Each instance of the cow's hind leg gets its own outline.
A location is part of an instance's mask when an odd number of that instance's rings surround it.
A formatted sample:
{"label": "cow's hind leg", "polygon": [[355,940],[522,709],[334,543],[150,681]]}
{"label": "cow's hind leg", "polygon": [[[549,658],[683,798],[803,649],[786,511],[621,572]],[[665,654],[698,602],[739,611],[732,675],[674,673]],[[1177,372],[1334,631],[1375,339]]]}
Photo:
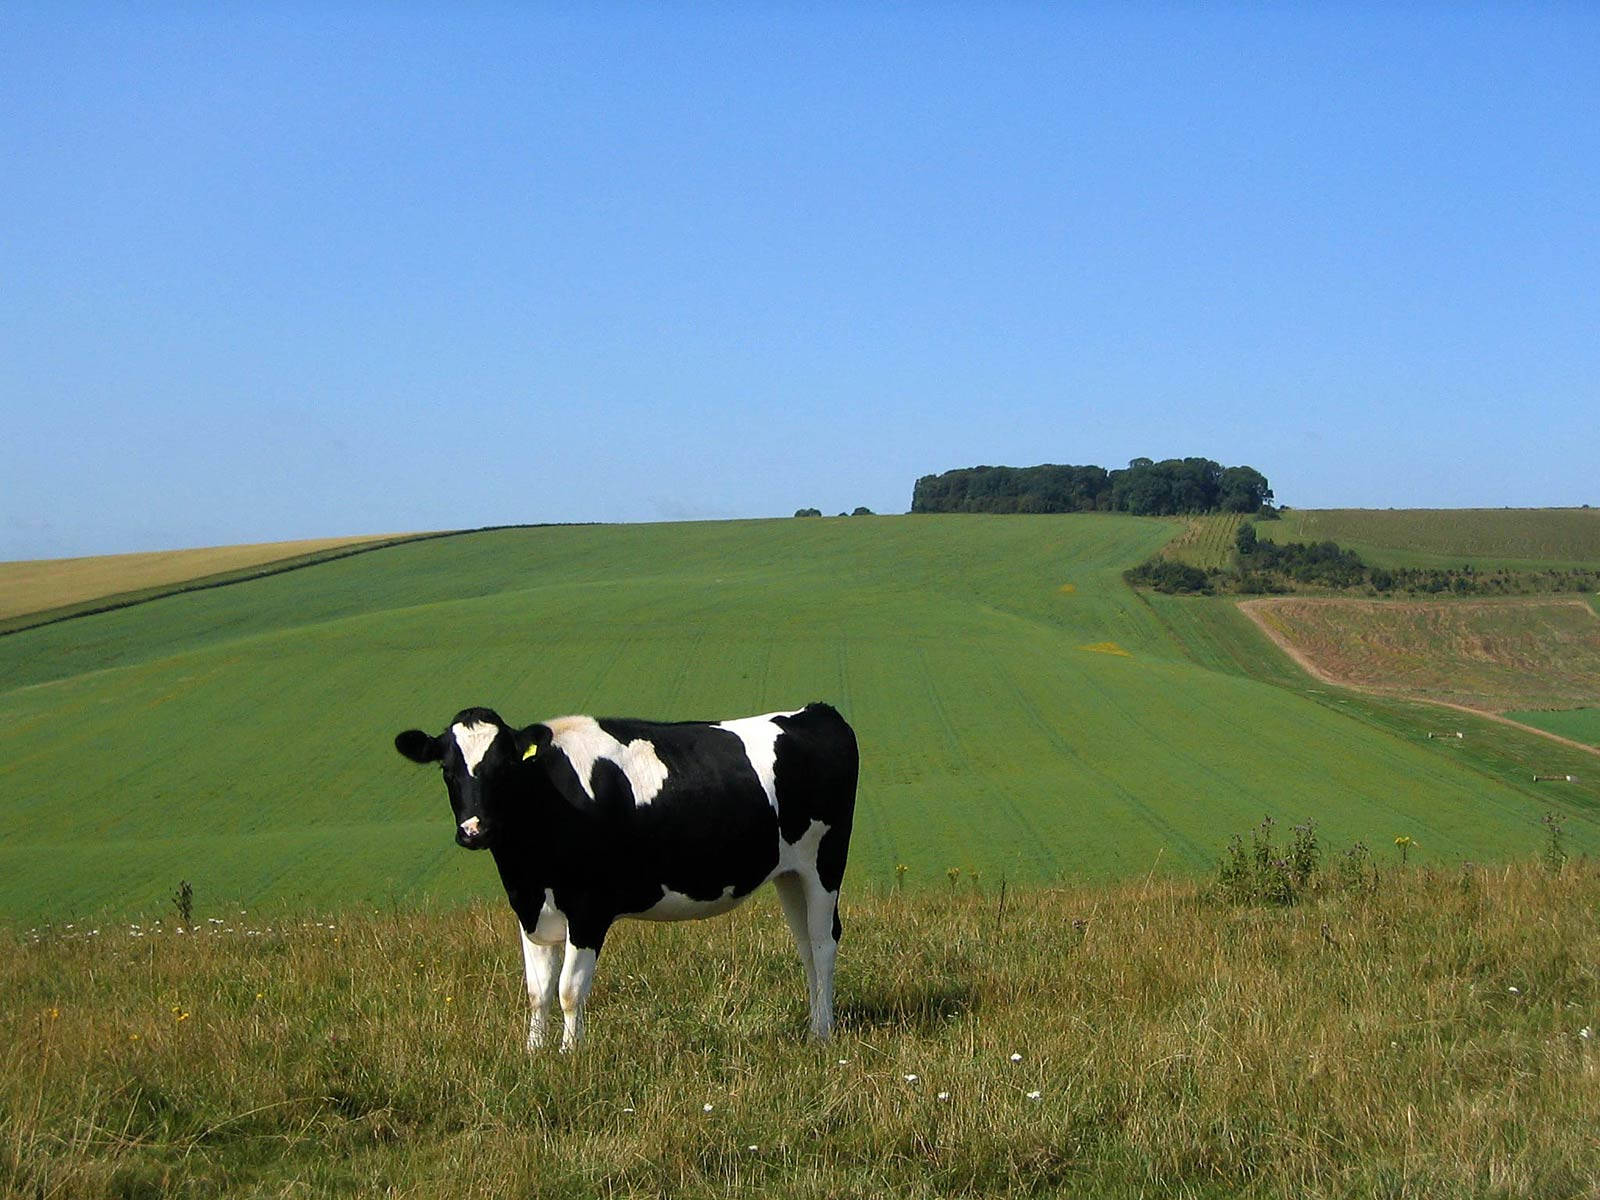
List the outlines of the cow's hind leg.
{"label": "cow's hind leg", "polygon": [[808,1010],[815,1014],[817,1002],[817,981],[808,912],[807,892],[804,880],[798,874],[785,874],[775,877],[773,882],[781,903],[786,920],[790,928],[805,975]]}
{"label": "cow's hind leg", "polygon": [[561,947],[557,945],[546,945],[534,942],[523,929],[522,940],[527,988],[532,1011],[527,1040],[527,1049],[532,1050],[543,1045],[546,1037],[548,1014],[555,1001],[561,970]]}
{"label": "cow's hind leg", "polygon": [[834,991],[834,973],[841,928],[837,908],[838,892],[826,890],[820,882],[808,883],[807,895],[809,924],[816,982],[816,999],[812,1009],[811,1032],[814,1037],[825,1040],[831,1037],[833,1021]]}
{"label": "cow's hind leg", "polygon": [[827,1040],[831,1035],[833,1021],[834,973],[840,930],[837,905],[838,891],[827,889],[813,871],[803,871],[791,877],[802,902],[791,909],[791,901],[781,888],[786,913],[799,943],[803,931],[802,959],[806,962],[810,997],[810,1033],[819,1040]]}

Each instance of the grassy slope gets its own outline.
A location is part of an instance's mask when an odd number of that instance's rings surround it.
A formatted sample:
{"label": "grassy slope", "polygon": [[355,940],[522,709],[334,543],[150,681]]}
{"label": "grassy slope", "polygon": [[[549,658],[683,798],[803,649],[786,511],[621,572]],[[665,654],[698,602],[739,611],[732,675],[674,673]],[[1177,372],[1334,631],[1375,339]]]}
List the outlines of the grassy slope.
{"label": "grassy slope", "polygon": [[1591,867],[1386,872],[1375,896],[1338,893],[1285,912],[1209,907],[1181,884],[1010,891],[1003,917],[993,888],[850,897],[839,980],[839,1038],[826,1048],[806,1044],[800,970],[771,897],[711,924],[619,927],[598,973],[584,1052],[524,1054],[525,1007],[514,940],[501,904],[432,913],[305,915],[253,935],[239,919],[193,933],[105,927],[0,943],[0,1193],[22,1196],[247,1196],[834,1197],[1055,1196],[1534,1198],[1593,1195],[1600,1186],[1600,978],[1600,879]]}
{"label": "grassy slope", "polygon": [[[497,886],[485,860],[454,851],[439,783],[392,753],[392,733],[411,724],[440,729],[459,706],[487,702],[518,722],[575,710],[678,717],[725,716],[831,698],[851,716],[863,741],[864,773],[852,871],[856,886],[886,885],[902,861],[912,884],[941,882],[947,867],[1037,881],[1209,867],[1227,835],[1271,812],[1291,820],[1314,814],[1335,843],[1408,831],[1441,860],[1526,854],[1550,797],[1524,784],[1528,736],[1483,759],[1445,753],[1419,740],[1414,713],[1313,695],[1295,669],[1214,603],[1137,597],[1119,577],[1174,533],[1173,523],[1116,517],[947,517],[506,530],[403,545],[297,572],[0,637],[0,911],[28,919],[43,913],[159,911],[179,878],[192,880],[203,906],[224,901],[326,903],[492,895]],[[1594,793],[1572,791],[1574,848],[1595,848]]]}
{"label": "grassy slope", "polygon": [[[1520,794],[1531,811],[1563,813],[1587,824],[1600,816],[1600,782],[1591,756],[1484,717],[1407,698],[1375,695],[1327,685],[1311,677],[1273,647],[1259,628],[1241,613],[1232,599],[1149,595],[1146,600],[1170,632],[1175,644],[1199,666],[1267,681],[1363,726],[1374,736],[1424,748],[1427,753]],[[1360,836],[1370,840],[1381,832],[1415,835],[1406,806],[1419,811],[1425,799],[1413,791],[1401,790],[1402,804],[1390,831],[1370,830]],[[1574,774],[1579,782],[1557,786],[1532,782],[1532,774]],[[1465,737],[1430,740],[1426,734],[1459,732]]]}
{"label": "grassy slope", "polygon": [[[1505,714],[1513,719],[1556,734],[1595,746],[1600,748],[1600,708],[1586,707],[1559,711],[1535,710],[1514,711]],[[1600,769],[1600,763],[1590,770]]]}
{"label": "grassy slope", "polygon": [[1529,569],[1591,565],[1600,560],[1600,509],[1487,509],[1407,510],[1347,509],[1339,510],[1294,510],[1283,514],[1283,520],[1258,523],[1258,536],[1279,542],[1331,540],[1357,551],[1368,561],[1381,566],[1458,567],[1469,562],[1479,569]]}
{"label": "grassy slope", "polygon": [[1246,519],[1242,514],[1218,513],[1187,518],[1185,530],[1162,548],[1161,555],[1204,570],[1225,568],[1231,565],[1235,557],[1237,531]]}

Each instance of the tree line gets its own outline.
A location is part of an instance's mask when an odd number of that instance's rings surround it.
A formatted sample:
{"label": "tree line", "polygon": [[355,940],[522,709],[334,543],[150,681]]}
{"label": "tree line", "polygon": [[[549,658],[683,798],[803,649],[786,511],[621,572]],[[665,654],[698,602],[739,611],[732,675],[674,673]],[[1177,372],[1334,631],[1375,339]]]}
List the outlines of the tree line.
{"label": "tree line", "polygon": [[1101,511],[1156,516],[1225,512],[1256,513],[1270,506],[1274,496],[1265,476],[1250,466],[1225,466],[1204,457],[1157,460],[1135,457],[1126,468],[1109,470],[1099,466],[1043,464],[1030,467],[984,466],[961,468],[919,478],[914,485],[911,512],[1055,513]]}

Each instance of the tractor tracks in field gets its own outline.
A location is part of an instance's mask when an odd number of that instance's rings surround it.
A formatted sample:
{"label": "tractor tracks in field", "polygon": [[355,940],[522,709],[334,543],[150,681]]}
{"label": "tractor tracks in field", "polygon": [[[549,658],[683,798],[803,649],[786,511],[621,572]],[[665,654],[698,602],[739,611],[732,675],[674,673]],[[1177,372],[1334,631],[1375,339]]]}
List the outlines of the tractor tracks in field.
{"label": "tractor tracks in field", "polygon": [[[931,709],[945,737],[945,746],[959,748],[963,741],[962,735],[950,717],[939,692],[938,681],[928,659],[925,647],[919,647],[917,657],[926,695]],[[1063,869],[1050,845],[1012,797],[1008,789],[996,788],[994,794],[1017,828],[1025,834],[1029,843],[1047,861],[1052,872],[1059,874]],[[1016,687],[1015,680],[1008,675],[1006,680]]]}
{"label": "tractor tracks in field", "polygon": [[1136,817],[1154,831],[1168,840],[1174,850],[1180,849],[1198,856],[1199,848],[1184,834],[1111,776],[1090,764],[1084,757],[1044,716],[1036,704],[1026,693],[1020,681],[1011,672],[1004,672],[1003,677],[1020,709],[1056,752],[1073,763],[1083,772],[1107,788],[1124,802]]}

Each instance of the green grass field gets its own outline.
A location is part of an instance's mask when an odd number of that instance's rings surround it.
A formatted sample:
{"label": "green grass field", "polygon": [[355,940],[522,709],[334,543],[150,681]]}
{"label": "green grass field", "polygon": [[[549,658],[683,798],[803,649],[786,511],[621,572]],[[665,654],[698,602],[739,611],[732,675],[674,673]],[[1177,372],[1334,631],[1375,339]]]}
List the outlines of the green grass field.
{"label": "green grass field", "polygon": [[1555,797],[1526,783],[1530,761],[1559,759],[1516,730],[1455,753],[1422,739],[1429,715],[1316,689],[1226,602],[1137,595],[1119,577],[1182,529],[1176,522],[1087,514],[1061,517],[928,516],[496,530],[391,547],[293,572],[0,636],[0,913],[19,920],[160,913],[180,879],[192,881],[202,915],[235,907],[450,903],[499,891],[490,867],[453,847],[440,783],[392,752],[392,734],[413,724],[439,730],[460,706],[488,703],[516,722],[576,711],[678,718],[731,716],[831,699],[858,727],[864,763],[849,888],[888,888],[904,862],[909,887],[943,886],[948,867],[1018,884],[1206,871],[1231,833],[1271,813],[1287,822],[1316,815],[1333,842],[1411,835],[1435,861],[1490,861],[1529,854],[1547,807],[1565,807],[1574,849],[1595,850],[1600,787],[1587,780]]}
{"label": "green grass field", "polygon": [[1585,707],[1565,710],[1527,710],[1510,712],[1506,715],[1525,724],[1600,748],[1600,707]]}
{"label": "green grass field", "polygon": [[1280,521],[1258,522],[1258,536],[1281,543],[1333,541],[1357,552],[1369,563],[1382,566],[1457,567],[1470,563],[1477,569],[1529,569],[1593,565],[1600,560],[1600,509],[1463,509],[1433,510],[1332,509],[1287,511]]}

